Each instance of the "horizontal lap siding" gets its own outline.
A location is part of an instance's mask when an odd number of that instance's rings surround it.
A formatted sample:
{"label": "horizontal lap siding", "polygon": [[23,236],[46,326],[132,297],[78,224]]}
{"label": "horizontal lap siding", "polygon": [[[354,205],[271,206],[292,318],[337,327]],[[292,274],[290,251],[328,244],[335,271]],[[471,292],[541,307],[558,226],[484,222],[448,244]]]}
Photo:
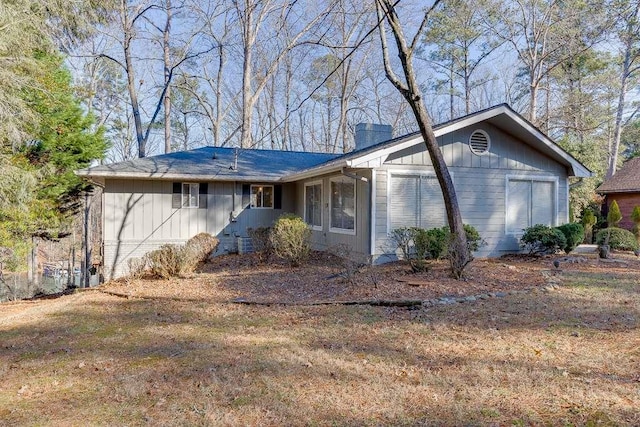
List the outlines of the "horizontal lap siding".
{"label": "horizontal lap siding", "polygon": [[[558,224],[566,223],[568,217],[566,168],[522,143],[515,141],[509,135],[488,124],[484,123],[479,126],[467,128],[439,137],[438,141],[452,177],[464,223],[472,224],[479,232],[487,244],[476,255],[481,256],[495,256],[519,250],[517,237],[505,235],[505,209],[506,179],[507,175],[558,177],[558,195],[557,218]],[[376,210],[376,256],[384,258],[384,253],[392,252],[387,234],[388,208],[388,176],[395,171],[423,173],[434,173],[432,163],[424,145],[419,144],[390,156],[382,167],[376,170],[377,181]],[[490,152],[481,156],[476,155],[471,152],[467,143],[472,132],[477,129],[483,129],[491,138]]]}
{"label": "horizontal lap siding", "polygon": [[[293,212],[295,208],[295,186],[288,184],[283,186],[282,209],[244,209],[242,205],[242,184],[230,182],[208,182],[207,208],[172,208],[173,183],[169,181],[149,180],[107,180],[105,184],[104,197],[104,263],[105,277],[109,278],[122,276],[128,272],[127,259],[138,258],[164,244],[183,244],[190,238],[201,232],[206,232],[216,236],[220,241],[219,252],[235,250],[237,237],[247,237],[247,227],[270,226],[277,217],[285,212]],[[231,221],[231,212],[236,214],[236,222]]]}

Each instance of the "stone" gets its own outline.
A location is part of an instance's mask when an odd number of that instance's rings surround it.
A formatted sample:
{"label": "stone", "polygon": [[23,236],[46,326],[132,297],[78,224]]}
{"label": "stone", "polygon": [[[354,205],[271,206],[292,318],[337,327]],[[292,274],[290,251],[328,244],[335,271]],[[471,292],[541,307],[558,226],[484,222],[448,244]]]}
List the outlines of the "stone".
{"label": "stone", "polygon": [[469,302],[473,302],[477,300],[478,299],[474,296],[469,296],[464,299]]}
{"label": "stone", "polygon": [[501,298],[508,296],[506,292],[496,292],[495,295],[496,297]]}

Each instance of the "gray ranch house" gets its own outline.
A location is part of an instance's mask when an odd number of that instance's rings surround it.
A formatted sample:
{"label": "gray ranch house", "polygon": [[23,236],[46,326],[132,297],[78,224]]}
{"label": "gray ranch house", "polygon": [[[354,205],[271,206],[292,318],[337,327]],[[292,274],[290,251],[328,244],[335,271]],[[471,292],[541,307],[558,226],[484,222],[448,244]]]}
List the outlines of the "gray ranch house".
{"label": "gray ranch house", "polygon": [[[242,252],[248,239],[246,229],[270,225],[282,213],[296,213],[311,226],[313,247],[322,250],[340,244],[349,245],[354,256],[379,262],[396,259],[388,237],[390,230],[406,226],[429,228],[446,225],[446,217],[440,189],[427,151],[419,132],[393,138],[391,126],[360,124],[356,126],[356,146],[354,151],[343,155],[285,151],[207,147],[88,168],[77,172],[103,187],[102,255],[105,279],[116,278],[127,273],[128,259],[140,257],[166,243],[182,243],[200,232],[210,233],[220,238],[219,252]],[[453,180],[464,222],[474,226],[486,242],[477,256],[498,256],[519,250],[519,240],[524,228],[537,224],[559,225],[568,221],[569,177],[589,177],[590,171],[507,105],[503,104],[433,127]]]}

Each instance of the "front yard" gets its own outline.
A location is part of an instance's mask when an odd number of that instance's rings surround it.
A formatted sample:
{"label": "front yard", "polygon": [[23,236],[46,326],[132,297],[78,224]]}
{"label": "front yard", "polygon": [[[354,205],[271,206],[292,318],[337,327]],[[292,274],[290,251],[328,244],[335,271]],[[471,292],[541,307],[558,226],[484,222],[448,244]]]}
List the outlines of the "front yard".
{"label": "front yard", "polygon": [[[409,276],[402,265],[366,268],[349,281],[339,276],[334,260],[317,257],[310,266],[293,270],[277,264],[255,268],[251,257],[222,257],[192,278],[172,281],[146,280],[116,283],[52,300],[0,304],[0,424],[98,425],[417,425],[522,425],[537,424],[640,425],[640,262],[633,256],[617,255],[624,263],[602,263],[590,258],[577,258],[561,263],[561,272],[553,271],[552,259],[530,261],[516,258],[474,262],[465,283],[446,278],[446,266],[438,263],[429,274]],[[359,305],[310,305],[330,301],[390,301],[402,299],[436,301],[444,297],[445,302],[406,308]],[[243,305],[234,302],[268,303],[272,305]],[[476,301],[454,302],[472,295]]]}

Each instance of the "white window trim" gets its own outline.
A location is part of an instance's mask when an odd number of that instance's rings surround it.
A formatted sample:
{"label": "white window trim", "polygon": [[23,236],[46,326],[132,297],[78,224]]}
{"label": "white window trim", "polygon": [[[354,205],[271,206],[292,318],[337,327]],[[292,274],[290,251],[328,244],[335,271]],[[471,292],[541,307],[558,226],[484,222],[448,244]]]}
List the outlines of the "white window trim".
{"label": "white window trim", "polygon": [[531,181],[554,182],[554,211],[552,215],[554,222],[553,227],[559,224],[558,218],[559,206],[558,202],[559,192],[559,176],[539,175],[505,175],[505,198],[504,221],[504,225],[505,235],[510,236],[523,236],[524,231],[508,231],[507,215],[509,203],[509,181],[514,180]]}
{"label": "white window trim", "polygon": [[[333,233],[339,234],[356,235],[357,225],[357,182],[352,178],[341,175],[332,177],[329,180],[329,231]],[[333,182],[351,182],[354,187],[354,226],[353,230],[334,227],[331,226],[332,222],[332,204],[331,183]]]}
{"label": "white window trim", "polygon": [[[387,186],[386,190],[387,214],[387,221],[386,225],[387,235],[391,232],[391,197],[390,188],[391,180],[393,175],[405,175],[403,176],[418,175],[424,177],[432,178],[433,177],[437,178],[435,171],[426,171],[423,169],[391,169],[387,171]],[[455,189],[455,184],[454,175],[450,170],[449,172]],[[445,221],[446,219],[446,209],[443,204],[443,209],[445,213]]]}
{"label": "white window trim", "polygon": [[[484,156],[489,154],[491,147],[492,143],[491,139],[489,135],[485,130],[481,129],[474,129],[469,136],[468,142],[468,146],[472,154],[476,155],[477,156]],[[484,135],[487,140],[487,149],[484,151],[479,153],[479,152],[474,151],[471,145],[471,136],[475,133],[480,133]]]}
{"label": "white window trim", "polygon": [[[195,209],[199,208],[200,185],[199,183],[195,182],[182,182],[181,185],[181,208],[191,209]],[[196,186],[196,201],[195,206],[190,204],[189,205],[185,205],[185,198],[184,187],[185,185],[189,185],[191,189],[192,184]],[[190,193],[187,199],[188,202],[190,199]]]}
{"label": "white window trim", "polygon": [[323,184],[321,180],[316,181],[306,182],[304,185],[304,190],[303,217],[306,221],[307,215],[307,208],[306,201],[307,187],[311,187],[313,186],[320,185],[321,198],[320,201],[320,226],[312,225],[307,223],[311,228],[312,230],[319,231],[323,231],[324,217],[323,201],[324,192],[323,188]]}
{"label": "white window trim", "polygon": [[[250,187],[250,209],[268,209],[272,210],[274,209],[275,199],[275,190],[274,185],[270,185],[252,184]],[[253,195],[253,188],[255,187],[261,187],[263,188],[267,187],[271,187],[271,196],[272,198],[271,203],[271,207],[267,207],[263,206],[259,207],[257,206],[253,206],[251,203],[251,199]]]}

